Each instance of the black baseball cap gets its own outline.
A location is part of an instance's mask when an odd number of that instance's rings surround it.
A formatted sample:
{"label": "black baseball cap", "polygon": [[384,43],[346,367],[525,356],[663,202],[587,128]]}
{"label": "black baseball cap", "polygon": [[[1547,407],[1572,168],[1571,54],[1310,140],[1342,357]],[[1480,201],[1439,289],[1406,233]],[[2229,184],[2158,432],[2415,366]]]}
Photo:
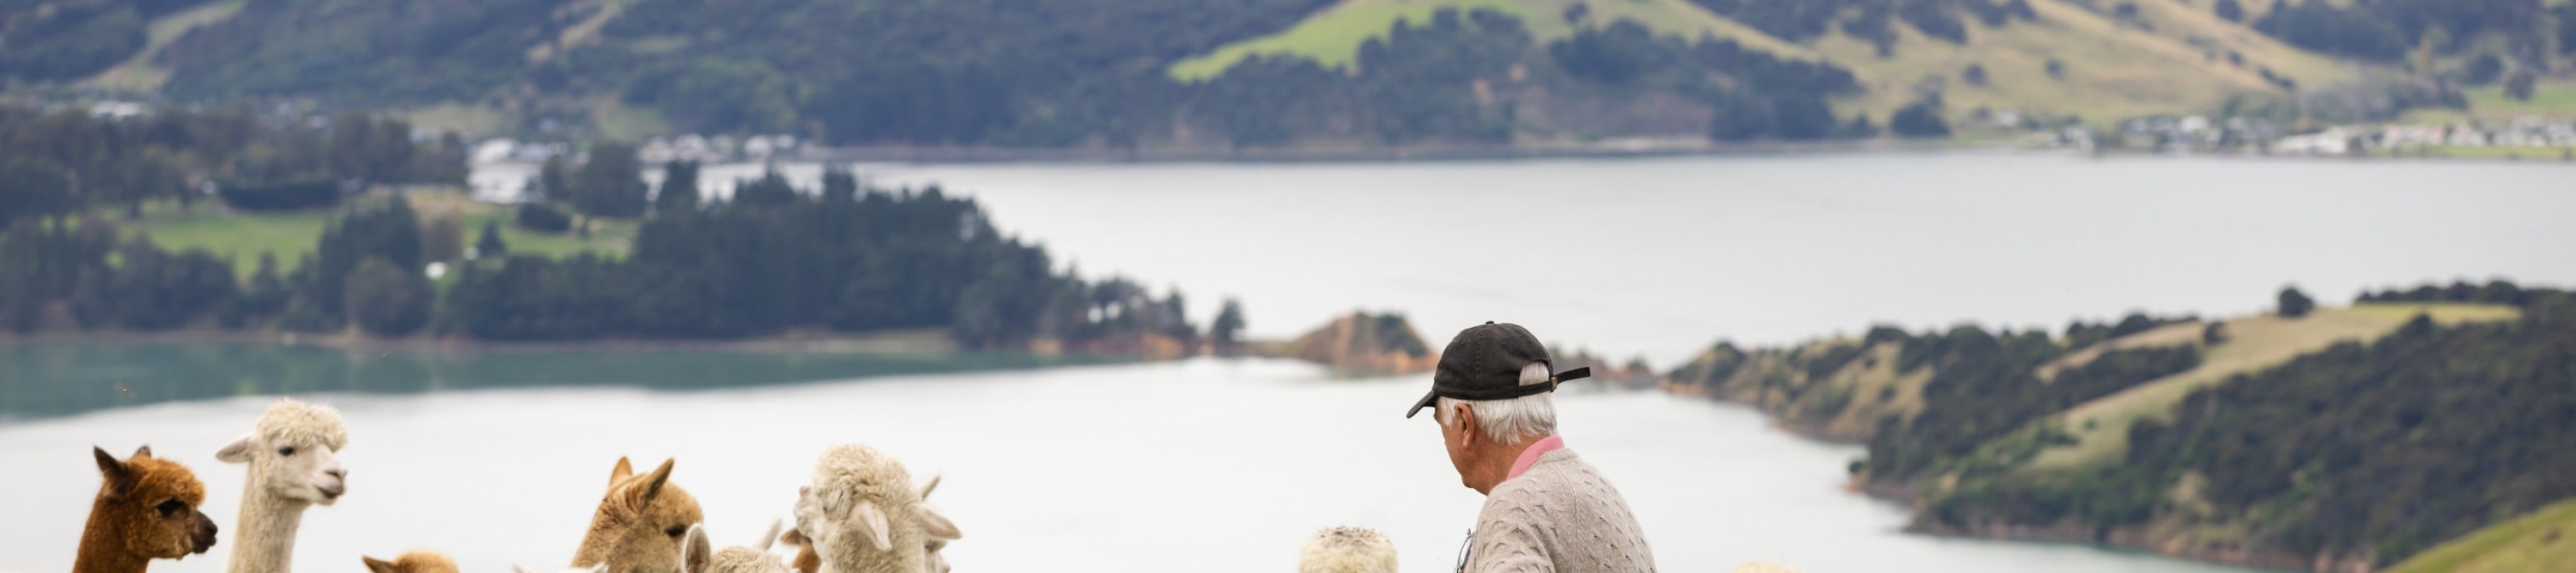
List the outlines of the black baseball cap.
{"label": "black baseball cap", "polygon": [[[1553,391],[1558,383],[1584,378],[1590,375],[1588,366],[1555,373],[1549,353],[1536,337],[1520,325],[1489,322],[1460,331],[1445,348],[1435,370],[1433,389],[1408,409],[1406,417],[1410,418],[1442,397],[1463,400],[1494,400],[1515,398]],[[1554,373],[1545,384],[1520,385],[1521,371],[1533,362],[1543,362]]]}

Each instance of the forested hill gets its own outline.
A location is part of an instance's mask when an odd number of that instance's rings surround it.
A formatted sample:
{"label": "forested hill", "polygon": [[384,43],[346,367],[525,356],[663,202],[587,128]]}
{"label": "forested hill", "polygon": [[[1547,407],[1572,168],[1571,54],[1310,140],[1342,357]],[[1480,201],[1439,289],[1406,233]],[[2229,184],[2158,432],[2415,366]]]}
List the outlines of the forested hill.
{"label": "forested hill", "polygon": [[[1869,455],[1851,465],[1856,486],[1914,504],[1916,529],[1930,532],[2112,544],[2231,563],[2294,569],[2370,570],[2394,565],[2444,542],[2576,495],[2576,389],[2576,295],[2499,283],[2365,293],[2349,308],[2321,308],[2295,289],[2281,293],[2278,313],[2219,320],[2138,315],[2110,324],[2076,323],[2061,334],[1962,327],[1919,335],[1882,327],[1857,340],[1828,340],[1792,349],[1740,349],[1722,344],[1667,376],[1668,388],[1757,404],[1779,415],[1787,427],[1869,444]],[[2490,545],[2539,543],[2502,532]]]}
{"label": "forested hill", "polygon": [[1759,141],[1944,135],[1985,109],[2025,128],[2079,120],[2101,123],[2147,114],[2208,112],[2282,118],[2383,116],[2412,106],[2460,104],[2448,85],[2519,81],[2566,71],[2576,6],[2539,0],[1771,0],[863,0],[0,0],[0,80],[21,93],[128,93],[171,103],[310,101],[326,106],[413,110],[416,123],[496,134],[571,133],[622,138],[665,133],[790,133],[833,144],[1227,148],[1283,145],[1530,144],[1637,135]]}

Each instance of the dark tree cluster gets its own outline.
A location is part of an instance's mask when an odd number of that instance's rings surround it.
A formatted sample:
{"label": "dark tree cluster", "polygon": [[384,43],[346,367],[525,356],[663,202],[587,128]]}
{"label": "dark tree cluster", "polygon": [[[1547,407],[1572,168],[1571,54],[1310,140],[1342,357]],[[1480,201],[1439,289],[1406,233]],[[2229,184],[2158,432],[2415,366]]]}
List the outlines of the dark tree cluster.
{"label": "dark tree cluster", "polygon": [[1851,72],[1828,64],[1779,59],[1758,51],[1747,50],[1731,40],[1703,38],[1694,42],[1657,34],[1632,20],[1620,20],[1604,27],[1582,30],[1547,47],[1550,60],[1571,77],[1593,85],[1632,92],[1663,91],[1707,102],[1713,109],[1709,137],[1722,141],[1775,140],[1816,140],[1845,135],[1827,100],[1834,96],[1856,93],[1861,89]]}
{"label": "dark tree cluster", "polygon": [[1822,35],[1838,27],[1851,36],[1874,42],[1883,57],[1890,54],[1897,37],[1891,22],[1900,20],[1929,36],[1957,44],[1967,40],[1966,21],[1972,19],[1988,27],[2006,26],[2014,19],[2033,21],[2038,17],[2028,0],[1814,0],[1792,1],[1749,0],[1690,0],[1695,4],[1783,39],[1801,41]]}
{"label": "dark tree cluster", "polygon": [[2475,303],[2526,306],[2537,300],[2538,289],[2526,289],[2505,280],[2494,280],[2482,285],[2462,281],[2443,286],[2429,284],[2406,290],[2392,288],[2374,292],[2364,291],[2356,297],[2356,301],[2362,303],[2429,302]]}
{"label": "dark tree cluster", "polygon": [[472,262],[445,295],[440,327],[488,340],[556,340],[602,338],[724,338],[770,334],[793,328],[823,328],[846,331],[939,328],[972,347],[1008,347],[1043,338],[1077,343],[1110,341],[1149,333],[1187,341],[1198,339],[1176,292],[1160,299],[1130,281],[1114,279],[1093,283],[1056,271],[1044,248],[1001,236],[971,199],[951,198],[936,187],[917,191],[860,190],[848,173],[835,173],[820,193],[802,193],[773,172],[761,180],[741,182],[734,200],[657,214],[644,223],[627,258],[615,260],[586,256],[562,260],[523,255]]}
{"label": "dark tree cluster", "polygon": [[229,311],[239,292],[230,262],[203,251],[175,253],[159,249],[138,234],[121,241],[114,224],[96,218],[81,222],[22,220],[8,228],[0,240],[0,323],[20,333],[42,329],[111,328],[154,330],[173,328]]}
{"label": "dark tree cluster", "polygon": [[2073,349],[2081,349],[2097,343],[2170,325],[2198,320],[2190,316],[2153,316],[2142,313],[2132,313],[2115,322],[2093,323],[2079,320],[2069,324],[2062,338],[2066,347]]}
{"label": "dark tree cluster", "polygon": [[[2562,50],[2576,50],[2564,41],[2553,42],[2541,35],[2549,31],[2531,24],[2555,10],[2561,23],[2576,10],[2566,5],[2548,6],[2541,0],[2360,0],[2348,3],[2325,0],[2283,0],[2252,24],[2259,30],[2300,47],[2358,58],[2393,62],[2403,58],[2409,50],[2426,45],[2442,54],[2452,54],[2475,45],[2482,37],[2501,37],[2518,53],[2539,54],[2541,47],[2555,45]],[[2563,38],[2575,36],[2563,23],[2554,31]]]}

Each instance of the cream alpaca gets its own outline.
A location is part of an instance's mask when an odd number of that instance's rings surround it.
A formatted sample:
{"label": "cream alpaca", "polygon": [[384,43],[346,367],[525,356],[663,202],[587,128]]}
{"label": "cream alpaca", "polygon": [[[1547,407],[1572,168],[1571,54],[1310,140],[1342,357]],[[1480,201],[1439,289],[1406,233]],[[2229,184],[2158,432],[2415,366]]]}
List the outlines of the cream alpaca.
{"label": "cream alpaca", "polygon": [[893,458],[862,444],[846,444],[828,449],[818,462],[811,485],[801,489],[796,510],[798,529],[820,557],[822,573],[920,573],[933,570],[929,544],[961,537],[952,522],[922,505],[923,490],[912,489],[909,473]]}
{"label": "cream alpaca", "polygon": [[347,428],[333,408],[283,398],[271,406],[257,422],[254,431],[221,448],[215,455],[222,462],[250,465],[235,532],[236,542],[226,569],[230,573],[289,573],[294,543],[303,513],[314,504],[331,505],[345,492],[345,471],[335,454],[347,444]]}
{"label": "cream alpaca", "polygon": [[682,547],[681,560],[684,573],[791,573],[789,566],[767,550],[772,542],[778,539],[779,523],[774,521],[756,546],[736,546],[718,550],[714,549],[702,526],[692,526],[686,535]]}
{"label": "cream alpaca", "polygon": [[143,573],[152,559],[181,559],[190,554],[202,554],[215,544],[217,529],[211,519],[196,509],[204,501],[204,487],[191,471],[177,463],[153,457],[147,445],[125,460],[117,460],[105,451],[94,447],[94,459],[102,474],[102,483],[84,530],[73,569],[74,573]]}
{"label": "cream alpaca", "polygon": [[1298,569],[1300,573],[1396,573],[1398,565],[1396,549],[1388,537],[1378,531],[1362,528],[1334,527],[1317,532],[1303,545]]}

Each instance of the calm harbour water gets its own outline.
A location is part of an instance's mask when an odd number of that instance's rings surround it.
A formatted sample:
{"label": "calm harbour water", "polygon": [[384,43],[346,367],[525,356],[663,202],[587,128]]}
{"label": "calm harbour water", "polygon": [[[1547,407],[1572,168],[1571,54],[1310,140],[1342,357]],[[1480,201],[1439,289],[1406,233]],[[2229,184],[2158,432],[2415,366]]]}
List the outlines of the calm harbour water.
{"label": "calm harbour water", "polygon": [[[939,183],[982,199],[1002,228],[1042,243],[1092,277],[1111,272],[1185,289],[1203,321],[1222,295],[1243,298],[1256,336],[1288,336],[1354,308],[1405,310],[1434,344],[1483,319],[1522,322],[1547,339],[1671,365],[1720,338],[1771,344],[1891,322],[1919,328],[1964,321],[2059,328],[2070,318],[2109,319],[2129,310],[2224,314],[2262,310],[2280,285],[2294,282],[2332,303],[2366,287],[2497,276],[2538,284],[2576,285],[2576,169],[2547,165],[2154,159],[1948,154],[1340,164],[1142,164],[860,165],[879,184]],[[155,570],[220,571],[243,471],[210,455],[248,427],[269,398],[224,395],[284,392],[341,406],[353,426],[350,496],[307,515],[297,563],[318,572],[419,546],[447,550],[472,572],[567,561],[617,455],[680,458],[674,480],[702,499],[718,543],[743,543],[788,509],[815,456],[829,443],[866,440],[946,480],[934,499],[967,533],[948,553],[960,571],[1107,570],[1287,570],[1304,535],[1329,524],[1377,527],[1396,537],[1408,571],[1446,571],[1481,498],[1458,485],[1427,420],[1398,417],[1428,379],[1338,380],[1315,366],[1261,359],[1042,368],[1044,361],[708,353],[365,354],[252,346],[39,345],[0,348],[0,474],[0,571],[66,570],[97,476],[85,450],[94,443],[120,455],[144,443],[197,469],[214,495],[206,510],[229,530],[216,552]],[[1750,559],[1781,561],[1818,573],[2046,571],[2205,572],[2224,568],[2081,547],[1935,539],[1899,533],[1905,511],[1839,490],[1844,465],[1861,450],[1786,436],[1743,407],[1651,394],[1568,394],[1561,398],[1568,443],[1607,472],[1636,506],[1665,571],[1719,571]],[[757,166],[715,166],[709,178],[747,177]],[[817,166],[789,164],[788,174],[811,183]]]}

